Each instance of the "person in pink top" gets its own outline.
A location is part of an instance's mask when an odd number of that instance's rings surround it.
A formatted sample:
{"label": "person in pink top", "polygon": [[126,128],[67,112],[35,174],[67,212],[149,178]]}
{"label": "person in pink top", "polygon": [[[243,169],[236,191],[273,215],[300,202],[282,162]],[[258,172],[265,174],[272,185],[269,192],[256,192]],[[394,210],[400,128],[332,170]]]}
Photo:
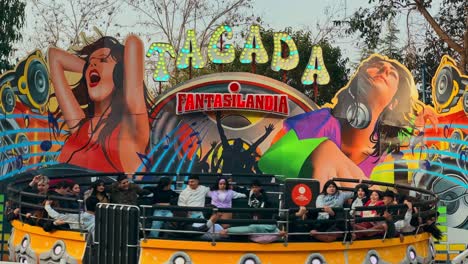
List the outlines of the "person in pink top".
{"label": "person in pink top", "polygon": [[[233,191],[229,186],[229,181],[225,178],[218,178],[216,185],[212,187],[212,188],[208,195],[211,197],[211,204],[219,208],[232,208],[232,199],[242,198],[246,198],[246,194],[240,193]],[[232,213],[222,213],[220,219],[232,219]],[[229,225],[228,224],[224,224],[223,227],[228,229]]]}

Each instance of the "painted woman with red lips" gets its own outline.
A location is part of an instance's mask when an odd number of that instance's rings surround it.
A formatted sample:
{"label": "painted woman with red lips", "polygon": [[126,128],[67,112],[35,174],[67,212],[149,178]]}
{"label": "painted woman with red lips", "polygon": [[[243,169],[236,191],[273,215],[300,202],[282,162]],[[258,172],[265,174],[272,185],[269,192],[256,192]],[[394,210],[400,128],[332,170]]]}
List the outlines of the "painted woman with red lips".
{"label": "painted woman with red lips", "polygon": [[[137,153],[145,153],[148,144],[150,130],[147,106],[148,101],[143,80],[144,76],[144,49],[143,44],[137,36],[131,35],[125,39],[125,45],[120,44],[117,40],[111,37],[103,37],[81,49],[76,55],[57,48],[49,48],[48,56],[51,78],[60,110],[59,116],[63,118],[69,130],[70,134],[61,150],[58,161],[71,164],[98,171],[109,172],[121,171],[126,172],[134,172],[142,162]],[[68,81],[65,76],[66,71],[83,74],[80,81],[73,86]]]}

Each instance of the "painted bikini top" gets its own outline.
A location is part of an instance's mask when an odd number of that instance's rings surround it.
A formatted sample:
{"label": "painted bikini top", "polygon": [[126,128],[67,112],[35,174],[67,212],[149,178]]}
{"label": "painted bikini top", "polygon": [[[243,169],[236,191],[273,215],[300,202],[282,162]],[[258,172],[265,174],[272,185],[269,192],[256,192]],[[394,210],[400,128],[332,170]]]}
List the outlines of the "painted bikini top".
{"label": "painted bikini top", "polygon": [[59,162],[71,164],[97,171],[104,172],[110,172],[123,171],[119,155],[119,136],[121,125],[117,125],[105,142],[106,146],[105,145],[106,154],[103,152],[101,144],[97,142],[88,142],[91,135],[87,132],[89,131],[90,121],[88,120],[83,124],[81,128],[67,139],[62,149],[58,159]]}

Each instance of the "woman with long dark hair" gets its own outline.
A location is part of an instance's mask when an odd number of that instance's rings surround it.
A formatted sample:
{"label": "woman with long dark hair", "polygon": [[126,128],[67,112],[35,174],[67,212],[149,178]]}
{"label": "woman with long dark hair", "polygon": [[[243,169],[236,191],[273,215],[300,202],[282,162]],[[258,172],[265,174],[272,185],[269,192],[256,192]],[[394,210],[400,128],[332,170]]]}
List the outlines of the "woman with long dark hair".
{"label": "woman with long dark hair", "polygon": [[[103,37],[86,46],[75,55],[56,48],[50,48],[48,55],[51,77],[60,111],[57,116],[63,117],[70,133],[62,149],[58,161],[100,171],[112,172],[116,171],[134,172],[141,163],[138,153],[145,153],[148,143],[150,130],[147,109],[144,82],[144,49],[143,44],[137,36],[131,35],[125,39],[125,45],[120,44],[117,40],[111,37]],[[70,85],[65,75],[66,71],[83,74],[76,86]]]}
{"label": "woman with long dark hair", "polygon": [[108,194],[106,193],[105,182],[99,179],[94,182],[89,190],[85,192],[84,196],[84,200],[91,196],[95,196],[99,201],[99,203],[108,203],[110,202],[110,198]]}

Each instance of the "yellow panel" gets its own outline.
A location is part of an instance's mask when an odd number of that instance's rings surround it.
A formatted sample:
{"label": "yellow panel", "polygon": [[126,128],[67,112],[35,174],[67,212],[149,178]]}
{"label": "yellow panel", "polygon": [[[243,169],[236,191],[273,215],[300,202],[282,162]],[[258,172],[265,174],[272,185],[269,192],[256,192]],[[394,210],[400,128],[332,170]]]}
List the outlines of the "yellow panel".
{"label": "yellow panel", "polygon": [[449,250],[452,251],[464,251],[466,249],[466,245],[464,244],[450,244],[449,246]]}
{"label": "yellow panel", "polygon": [[34,251],[38,260],[40,255],[45,252],[49,252],[56,241],[61,239],[65,244],[67,254],[75,259],[77,263],[81,263],[86,249],[86,243],[85,236],[73,231],[56,231],[52,233],[45,232],[41,227],[26,225],[17,220],[13,220],[12,224],[14,231],[13,244],[15,247],[19,245],[26,234],[29,234],[31,240],[30,242],[30,246]]}
{"label": "yellow panel", "polygon": [[[411,244],[415,247],[417,255],[423,257],[428,256],[428,243],[429,237],[427,234],[412,236],[406,237],[403,243],[397,238],[384,240],[376,240],[356,241],[350,245],[344,245],[340,242],[324,243],[311,242],[297,243],[290,243],[286,246],[282,243],[275,243],[264,245],[253,243],[219,242],[213,246],[210,241],[202,242],[163,240],[150,239],[145,242],[141,241],[141,248],[140,263],[168,263],[175,252],[183,252],[189,256],[192,263],[218,263],[222,259],[222,264],[238,263],[242,256],[248,253],[253,253],[259,258],[262,263],[305,263],[310,254],[314,253],[318,253],[322,255],[328,263],[363,263],[367,252],[372,249],[377,251],[384,260],[391,263],[399,263],[405,258],[402,252],[406,252],[407,247]],[[346,255],[348,258],[346,262]]]}
{"label": "yellow panel", "polygon": [[[436,261],[443,261],[447,260],[447,255],[445,254],[437,254],[435,258]],[[457,254],[449,254],[449,259],[451,260],[457,256]]]}
{"label": "yellow panel", "polygon": [[435,244],[435,250],[438,251],[444,251],[448,250],[448,245],[446,244]]}

